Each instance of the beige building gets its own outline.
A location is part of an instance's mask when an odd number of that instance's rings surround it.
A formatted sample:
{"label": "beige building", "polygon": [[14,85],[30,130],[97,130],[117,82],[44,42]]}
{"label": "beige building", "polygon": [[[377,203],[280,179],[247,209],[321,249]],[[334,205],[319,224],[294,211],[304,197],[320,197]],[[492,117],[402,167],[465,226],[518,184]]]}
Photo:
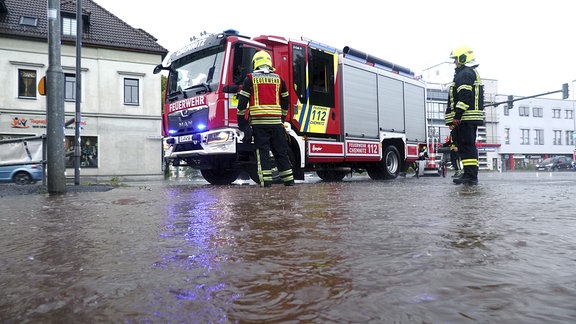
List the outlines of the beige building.
{"label": "beige building", "polygon": [[[83,0],[83,30],[81,72],[81,110],[82,114],[81,131],[81,177],[106,180],[115,176],[121,179],[161,177],[162,172],[161,109],[161,76],[152,74],[154,67],[162,61],[167,52],[150,34],[130,26],[91,0]],[[38,83],[48,70],[48,41],[47,0],[0,0],[0,94],[0,139],[34,136],[46,134],[46,98],[38,93]],[[66,121],[74,117],[76,104],[76,1],[61,0],[62,41],[61,62],[64,74],[64,105]],[[65,150],[67,154],[67,176],[74,176],[74,124],[65,128]]]}

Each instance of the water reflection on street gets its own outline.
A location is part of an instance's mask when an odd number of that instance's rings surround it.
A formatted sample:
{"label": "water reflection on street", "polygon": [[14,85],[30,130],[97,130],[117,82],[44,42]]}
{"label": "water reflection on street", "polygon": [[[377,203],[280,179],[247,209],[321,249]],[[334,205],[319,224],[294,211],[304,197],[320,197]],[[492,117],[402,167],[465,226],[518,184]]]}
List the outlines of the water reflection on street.
{"label": "water reflection on street", "polygon": [[325,183],[313,178],[294,187],[259,188],[253,185],[212,186],[200,181],[137,184],[105,192],[71,193],[59,197],[42,194],[1,197],[0,316],[1,323],[254,323],[367,323],[544,323],[576,323],[576,252],[575,217],[576,173],[543,173],[482,173],[480,186],[468,188],[451,184],[449,178],[404,178],[380,182],[357,176],[340,183]]}

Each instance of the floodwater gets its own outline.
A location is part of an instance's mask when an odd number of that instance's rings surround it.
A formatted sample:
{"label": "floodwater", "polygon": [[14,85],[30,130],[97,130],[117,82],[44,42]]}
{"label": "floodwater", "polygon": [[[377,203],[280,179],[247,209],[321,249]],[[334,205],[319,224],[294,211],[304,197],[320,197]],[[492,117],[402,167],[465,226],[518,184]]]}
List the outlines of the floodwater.
{"label": "floodwater", "polygon": [[0,197],[0,323],[576,323],[576,172],[482,173],[478,187],[455,186],[448,177],[401,178],[391,181],[374,181],[357,176],[340,183],[324,183],[314,177],[293,187],[259,188],[253,185],[211,186],[201,181],[135,184],[103,192],[70,193],[60,196],[41,194]]}

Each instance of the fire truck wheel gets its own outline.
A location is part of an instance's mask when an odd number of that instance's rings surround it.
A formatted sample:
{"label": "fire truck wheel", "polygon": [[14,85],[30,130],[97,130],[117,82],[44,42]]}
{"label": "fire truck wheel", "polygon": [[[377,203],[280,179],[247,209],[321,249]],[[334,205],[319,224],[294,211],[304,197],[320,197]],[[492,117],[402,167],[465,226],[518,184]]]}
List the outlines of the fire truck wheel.
{"label": "fire truck wheel", "polygon": [[235,181],[238,177],[240,173],[240,170],[235,170],[213,169],[208,170],[201,170],[202,175],[206,181],[213,185],[228,185]]}
{"label": "fire truck wheel", "polygon": [[400,169],[400,155],[396,147],[391,145],[386,147],[383,155],[383,159],[375,166],[367,169],[367,172],[370,178],[374,180],[379,180],[394,179],[398,176]]}
{"label": "fire truck wheel", "polygon": [[319,178],[326,182],[338,182],[343,180],[347,173],[342,171],[328,170],[318,170],[316,172]]}

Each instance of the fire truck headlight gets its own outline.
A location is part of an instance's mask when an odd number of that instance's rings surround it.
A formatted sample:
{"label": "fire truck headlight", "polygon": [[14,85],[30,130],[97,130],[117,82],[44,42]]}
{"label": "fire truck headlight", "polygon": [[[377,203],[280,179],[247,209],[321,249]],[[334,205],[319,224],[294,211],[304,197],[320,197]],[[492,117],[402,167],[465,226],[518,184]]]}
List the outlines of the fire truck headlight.
{"label": "fire truck headlight", "polygon": [[208,134],[206,140],[207,144],[223,143],[233,139],[233,133],[229,131],[223,131],[221,132],[216,132]]}

